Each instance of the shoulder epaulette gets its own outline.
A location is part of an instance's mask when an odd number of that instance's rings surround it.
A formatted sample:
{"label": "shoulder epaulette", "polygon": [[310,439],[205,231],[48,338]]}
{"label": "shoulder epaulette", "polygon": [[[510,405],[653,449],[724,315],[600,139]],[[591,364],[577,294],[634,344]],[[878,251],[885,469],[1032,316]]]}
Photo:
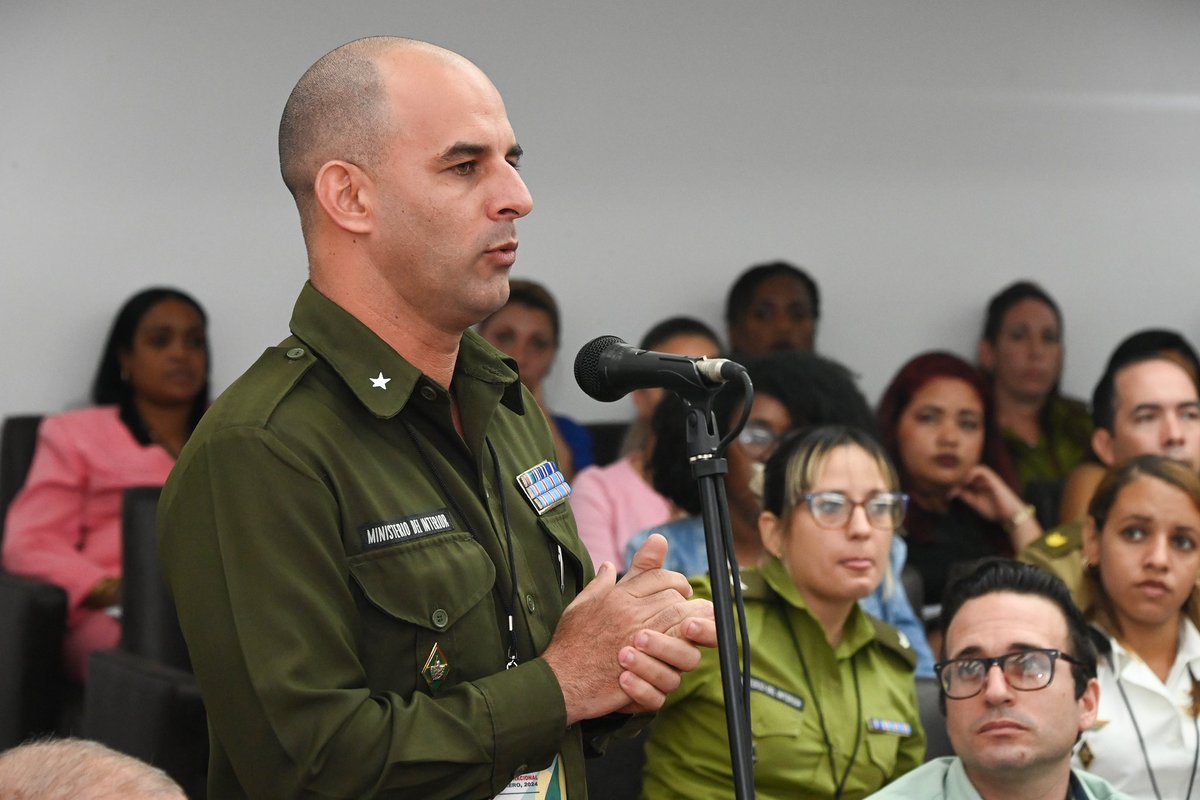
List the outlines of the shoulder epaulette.
{"label": "shoulder epaulette", "polygon": [[872,616],[868,615],[874,627],[877,641],[887,649],[901,657],[908,665],[910,669],[915,669],[917,661],[917,655],[910,641],[906,635],[895,627]]}

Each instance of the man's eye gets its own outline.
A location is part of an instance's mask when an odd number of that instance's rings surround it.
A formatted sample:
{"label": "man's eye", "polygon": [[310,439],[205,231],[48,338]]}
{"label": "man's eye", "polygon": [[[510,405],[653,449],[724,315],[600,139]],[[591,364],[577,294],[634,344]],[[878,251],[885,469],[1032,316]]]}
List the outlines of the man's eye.
{"label": "man's eye", "polygon": [[469,175],[474,173],[476,169],[476,162],[472,161],[468,161],[456,165],[452,168],[458,175]]}
{"label": "man's eye", "polygon": [[955,666],[955,676],[960,679],[969,680],[976,678],[983,672],[983,662],[976,660],[959,661]]}

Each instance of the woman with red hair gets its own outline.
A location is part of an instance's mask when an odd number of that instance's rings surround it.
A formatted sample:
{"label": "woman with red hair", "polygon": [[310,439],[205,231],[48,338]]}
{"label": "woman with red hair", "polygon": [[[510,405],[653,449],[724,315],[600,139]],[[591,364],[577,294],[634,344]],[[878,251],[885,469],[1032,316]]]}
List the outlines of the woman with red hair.
{"label": "woman with red hair", "polygon": [[993,423],[985,382],[977,370],[964,360],[947,352],[928,352],[911,359],[898,372],[882,395],[878,415],[885,446],[899,470],[902,488],[912,498],[905,524],[910,563],[922,575],[926,605],[939,603],[949,567],[954,563],[992,555],[1011,556],[1043,533],[1032,510],[1018,495],[1014,470],[1002,440]]}

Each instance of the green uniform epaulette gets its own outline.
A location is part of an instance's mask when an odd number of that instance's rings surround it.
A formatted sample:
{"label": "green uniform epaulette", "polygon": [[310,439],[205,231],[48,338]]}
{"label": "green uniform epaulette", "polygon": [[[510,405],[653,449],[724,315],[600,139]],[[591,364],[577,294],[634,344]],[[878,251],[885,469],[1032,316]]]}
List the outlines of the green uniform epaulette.
{"label": "green uniform epaulette", "polygon": [[1055,557],[1082,549],[1082,521],[1075,520],[1065,524],[1049,531],[1029,545],[1029,549],[1036,550],[1050,557]]}
{"label": "green uniform epaulette", "polygon": [[[246,409],[252,409],[261,415],[261,419],[248,419],[243,416],[226,422],[264,426],[278,405],[293,389],[318,360],[305,343],[295,336],[291,336],[276,346],[267,348],[254,364],[234,384],[243,398],[251,397],[251,401],[239,403],[239,413],[244,414]],[[223,405],[218,402],[212,408],[219,419]]]}
{"label": "green uniform epaulette", "polygon": [[906,635],[893,626],[874,617],[869,617],[875,629],[876,637],[881,645],[900,656],[908,665],[910,669],[915,669],[917,661],[917,655]]}
{"label": "green uniform epaulette", "polygon": [[741,572],[742,590],[744,598],[759,600],[774,596],[776,592],[769,585],[762,574],[757,570],[747,570]]}

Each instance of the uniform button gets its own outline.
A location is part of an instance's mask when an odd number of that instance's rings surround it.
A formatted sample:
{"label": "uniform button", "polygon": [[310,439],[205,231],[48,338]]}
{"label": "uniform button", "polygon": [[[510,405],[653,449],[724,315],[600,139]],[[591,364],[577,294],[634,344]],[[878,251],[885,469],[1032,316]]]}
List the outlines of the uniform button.
{"label": "uniform button", "polygon": [[526,604],[527,608],[530,613],[536,613],[536,604],[534,596],[530,594],[526,596]]}
{"label": "uniform button", "polygon": [[289,349],[286,353],[286,357],[290,359],[295,360],[301,358],[305,353],[305,349],[298,347]]}
{"label": "uniform button", "polygon": [[444,609],[438,608],[432,613],[431,618],[433,625],[441,630],[446,627],[448,623],[448,614]]}
{"label": "uniform button", "polygon": [[428,401],[434,401],[437,397],[437,392],[431,386],[425,385],[420,390],[422,397]]}

